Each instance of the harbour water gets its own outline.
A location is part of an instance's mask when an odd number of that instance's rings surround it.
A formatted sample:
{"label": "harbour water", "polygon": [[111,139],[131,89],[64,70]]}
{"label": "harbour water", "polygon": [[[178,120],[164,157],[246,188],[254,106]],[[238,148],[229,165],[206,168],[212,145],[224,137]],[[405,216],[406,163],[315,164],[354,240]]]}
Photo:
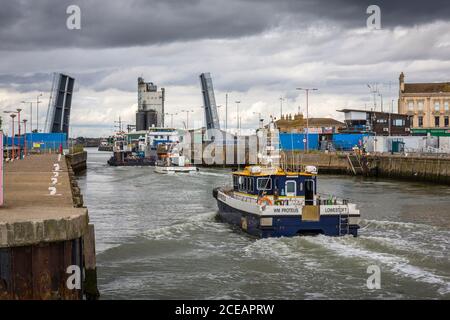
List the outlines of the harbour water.
{"label": "harbour water", "polygon": [[[359,205],[363,219],[359,237],[303,237],[268,239],[255,239],[216,219],[217,206],[212,194],[213,188],[232,182],[227,169],[204,169],[196,175],[162,175],[154,173],[151,167],[110,167],[105,163],[111,153],[88,149],[88,171],[78,179],[91,220],[95,225],[99,288],[102,299],[361,299],[418,299],[450,299],[450,188],[446,186],[390,180],[378,180],[344,176],[319,175],[318,191],[347,198]],[[369,265],[377,265],[381,271],[381,289],[369,290],[366,285]]]}

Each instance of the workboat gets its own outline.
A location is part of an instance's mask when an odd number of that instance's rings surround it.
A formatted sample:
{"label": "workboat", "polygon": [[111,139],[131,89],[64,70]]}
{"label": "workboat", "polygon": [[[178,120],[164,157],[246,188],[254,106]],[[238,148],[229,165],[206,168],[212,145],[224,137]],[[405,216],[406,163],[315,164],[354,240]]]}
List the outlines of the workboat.
{"label": "workboat", "polygon": [[180,137],[178,131],[173,128],[167,128],[151,127],[147,130],[135,131],[124,133],[126,132],[117,132],[113,138],[113,155],[107,162],[112,166],[154,166],[157,159],[157,149],[159,144],[164,143],[180,142]]}
{"label": "workboat", "polygon": [[245,232],[261,238],[273,237],[322,234],[332,236],[352,235],[356,237],[359,227],[360,214],[356,206],[345,199],[338,199],[333,196],[317,194],[317,168],[313,166],[304,166],[295,171],[293,165],[290,169],[287,165],[279,166],[280,153],[279,155],[278,131],[272,121],[267,127],[259,130],[265,131],[267,137],[264,154],[258,153],[258,164],[233,172],[233,187],[220,187],[213,190],[213,195],[217,201],[219,210],[218,215],[222,221],[238,226]]}
{"label": "workboat", "polygon": [[198,171],[196,167],[191,165],[189,159],[183,155],[182,148],[178,142],[173,142],[171,143],[162,143],[158,145],[157,150],[157,158],[154,171],[158,173],[168,174],[181,173],[194,173]]}

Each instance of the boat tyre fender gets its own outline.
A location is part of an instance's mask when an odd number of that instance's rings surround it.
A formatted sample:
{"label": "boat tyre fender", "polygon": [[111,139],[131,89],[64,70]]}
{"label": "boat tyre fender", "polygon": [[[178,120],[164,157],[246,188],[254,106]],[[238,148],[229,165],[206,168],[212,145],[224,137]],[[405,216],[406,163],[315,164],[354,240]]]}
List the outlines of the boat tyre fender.
{"label": "boat tyre fender", "polygon": [[272,201],[266,196],[259,198],[257,202],[259,204],[257,205],[262,205],[267,206],[267,205],[271,206],[272,205]]}
{"label": "boat tyre fender", "polygon": [[218,193],[219,188],[214,188],[213,191],[213,196],[216,200],[217,199]]}

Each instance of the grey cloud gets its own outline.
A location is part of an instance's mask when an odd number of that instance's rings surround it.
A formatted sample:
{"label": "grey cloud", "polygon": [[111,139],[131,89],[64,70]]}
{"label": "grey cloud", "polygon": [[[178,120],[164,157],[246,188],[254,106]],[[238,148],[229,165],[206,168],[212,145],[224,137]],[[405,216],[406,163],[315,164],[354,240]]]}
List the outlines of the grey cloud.
{"label": "grey cloud", "polygon": [[[178,0],[151,0],[112,1],[102,0],[93,1],[85,0],[43,0],[38,2],[29,0],[2,0],[0,6],[0,50],[25,50],[35,48],[45,49],[67,47],[94,48],[138,46],[199,39],[234,38],[257,34],[275,27],[305,27],[318,21],[322,21],[342,27],[364,27],[367,15],[364,13],[368,5],[373,4],[373,0],[339,0],[335,1],[315,0]],[[450,7],[445,0],[422,1],[392,0],[376,1],[382,10],[382,24],[386,27],[417,24],[439,20],[448,20],[450,16]],[[80,31],[67,30],[65,26],[67,16],[66,7],[72,4],[80,5],[82,13],[82,27]]]}
{"label": "grey cloud", "polygon": [[7,74],[0,74],[0,88],[8,88],[17,90],[18,92],[41,91],[46,91],[50,90],[51,85],[52,81],[52,74],[44,73],[35,73],[27,75]]}

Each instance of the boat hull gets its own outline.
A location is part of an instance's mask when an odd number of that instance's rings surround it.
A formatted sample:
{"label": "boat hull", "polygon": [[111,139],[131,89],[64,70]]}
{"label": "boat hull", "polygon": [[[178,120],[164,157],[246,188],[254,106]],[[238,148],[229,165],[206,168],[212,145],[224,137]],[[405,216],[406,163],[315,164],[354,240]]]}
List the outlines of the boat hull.
{"label": "boat hull", "polygon": [[194,173],[198,171],[196,167],[180,167],[174,166],[170,167],[160,166],[155,166],[155,167],[154,171],[158,173],[165,174],[185,173]]}
{"label": "boat hull", "polygon": [[122,161],[118,161],[115,157],[111,157],[107,162],[110,166],[154,166],[155,164],[155,160],[147,158],[130,159],[126,159]]}
{"label": "boat hull", "polygon": [[314,235],[321,234],[329,236],[340,236],[350,234],[356,237],[358,233],[359,226],[356,224],[351,224],[343,226],[339,215],[321,215],[319,221],[304,221],[301,215],[262,215],[237,208],[227,203],[216,196],[219,210],[218,215],[221,221],[237,226],[247,233],[254,236],[262,238],[275,237],[289,237],[303,235]]}

